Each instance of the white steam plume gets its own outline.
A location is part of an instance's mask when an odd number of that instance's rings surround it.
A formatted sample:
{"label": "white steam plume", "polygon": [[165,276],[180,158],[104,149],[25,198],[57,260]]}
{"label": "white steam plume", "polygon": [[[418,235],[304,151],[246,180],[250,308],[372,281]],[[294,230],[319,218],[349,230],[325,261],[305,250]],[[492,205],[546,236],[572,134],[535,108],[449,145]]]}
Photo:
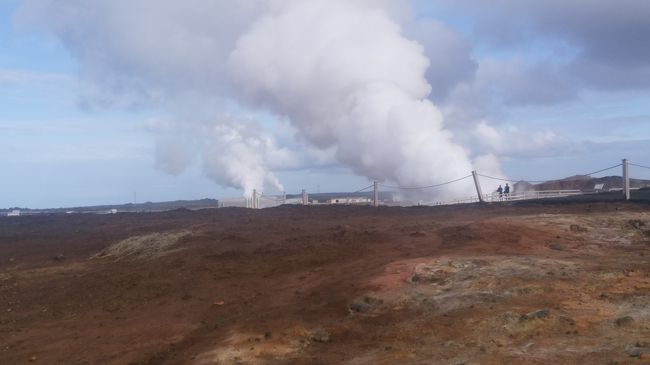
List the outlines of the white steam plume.
{"label": "white steam plume", "polygon": [[192,162],[195,156],[200,157],[206,175],[215,182],[224,186],[234,186],[243,190],[245,196],[250,197],[254,189],[260,189],[264,187],[272,188],[277,192],[283,192],[284,188],[270,170],[268,166],[279,164],[283,166],[290,166],[297,163],[289,151],[276,145],[270,137],[261,132],[252,119],[237,119],[227,113],[208,120],[195,120],[187,122],[151,120],[147,124],[148,129],[159,136],[156,146],[156,158],[158,167],[171,174],[178,175]]}
{"label": "white steam plume", "polygon": [[235,74],[235,82],[253,104],[269,106],[278,113],[287,115],[302,135],[312,143],[321,147],[336,146],[338,159],[359,174],[408,186],[429,185],[437,181],[452,180],[469,173],[471,166],[466,151],[452,142],[450,134],[443,129],[441,114],[427,98],[430,88],[424,76],[429,63],[420,45],[403,37],[399,26],[381,9],[374,8],[363,2],[318,0],[314,1],[291,1],[274,12],[258,19],[249,31],[238,39],[236,49],[230,54],[230,65]]}
{"label": "white steam plume", "polygon": [[[261,185],[282,188],[270,169],[296,165],[296,159],[247,118],[223,117],[224,111],[267,110],[279,118],[287,118],[296,130],[299,139],[323,150],[334,150],[336,159],[360,175],[405,186],[428,185],[468,175],[472,168],[467,150],[455,142],[444,126],[441,113],[428,99],[431,88],[425,77],[429,62],[421,45],[405,37],[399,24],[408,12],[400,1],[340,0],[260,0],[226,1],[198,0],[193,4],[171,0],[104,1],[90,4],[81,0],[26,0],[19,17],[41,25],[59,37],[79,60],[82,79],[90,104],[126,106],[151,104],[164,107],[177,118],[160,135],[157,154],[159,167],[176,174],[199,155],[208,176],[219,184],[243,189],[247,193]],[[471,186],[451,184],[444,193],[458,197],[471,194]],[[229,105],[220,111],[215,105]],[[438,56],[446,57],[442,48]]]}

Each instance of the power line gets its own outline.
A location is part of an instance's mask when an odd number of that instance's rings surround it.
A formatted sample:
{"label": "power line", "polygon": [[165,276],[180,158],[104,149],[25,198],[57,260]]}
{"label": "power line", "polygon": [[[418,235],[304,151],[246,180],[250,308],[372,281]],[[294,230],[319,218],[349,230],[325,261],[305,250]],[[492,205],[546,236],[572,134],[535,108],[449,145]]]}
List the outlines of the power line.
{"label": "power line", "polygon": [[618,164],[604,169],[582,175],[592,175],[609,170],[622,166],[622,164]]}
{"label": "power line", "polygon": [[371,185],[370,185],[366,187],[353,192],[350,194],[355,194],[363,191],[373,187],[374,185],[375,184]]}
{"label": "power line", "polygon": [[501,178],[485,175],[478,173],[476,174],[479,175],[479,176],[495,180],[503,181],[507,182],[516,183],[520,181],[524,181],[534,183],[542,183],[548,181],[553,181],[551,180],[526,180],[522,179],[518,180]]}
{"label": "power line", "polygon": [[411,190],[424,189],[437,187],[442,186],[456,182],[472,177],[472,174],[453,180],[437,184],[427,186],[417,187],[392,186],[388,185],[380,184],[380,186],[387,188],[396,189]]}
{"label": "power line", "polygon": [[[561,179],[539,180],[531,180],[521,179],[517,180],[501,178],[485,175],[478,173],[479,176],[495,180],[498,180],[507,182],[516,183],[520,181],[525,181],[531,183],[541,183],[560,180]],[[623,164],[618,164],[607,168],[592,172],[579,175],[580,176],[588,176],[616,168],[621,166]],[[645,166],[640,166],[643,167]]]}
{"label": "power line", "polygon": [[650,169],[650,167],[642,165],[632,163],[628,163],[629,165],[638,167],[648,169]]}

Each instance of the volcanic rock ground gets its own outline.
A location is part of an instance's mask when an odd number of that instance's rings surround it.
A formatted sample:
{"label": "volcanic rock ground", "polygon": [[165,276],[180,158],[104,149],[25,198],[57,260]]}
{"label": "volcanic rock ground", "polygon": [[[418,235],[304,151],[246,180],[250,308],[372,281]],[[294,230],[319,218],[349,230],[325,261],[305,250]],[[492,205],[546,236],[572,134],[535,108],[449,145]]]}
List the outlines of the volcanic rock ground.
{"label": "volcanic rock ground", "polygon": [[650,364],[650,206],[643,203],[599,203],[393,208],[351,207],[284,207],[262,210],[224,209],[143,214],[88,215],[0,218],[0,364],[351,364]]}

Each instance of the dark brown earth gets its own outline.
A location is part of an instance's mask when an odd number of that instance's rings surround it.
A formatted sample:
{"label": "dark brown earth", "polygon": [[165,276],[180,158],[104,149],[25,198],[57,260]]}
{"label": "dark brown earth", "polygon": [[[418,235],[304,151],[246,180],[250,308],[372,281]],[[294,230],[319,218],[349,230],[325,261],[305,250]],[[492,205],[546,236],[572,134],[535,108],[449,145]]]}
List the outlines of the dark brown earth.
{"label": "dark brown earth", "polygon": [[326,207],[285,207],[263,210],[225,209],[136,214],[0,218],[0,364],[460,364],[650,364],[650,208],[647,204],[621,203],[578,203],[556,205],[421,207],[416,208]]}

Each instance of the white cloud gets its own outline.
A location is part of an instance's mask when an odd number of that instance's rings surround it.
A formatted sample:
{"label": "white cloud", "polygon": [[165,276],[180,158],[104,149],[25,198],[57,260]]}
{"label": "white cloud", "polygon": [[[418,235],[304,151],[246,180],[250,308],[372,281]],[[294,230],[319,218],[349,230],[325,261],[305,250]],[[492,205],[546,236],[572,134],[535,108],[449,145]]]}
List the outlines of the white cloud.
{"label": "white cloud", "polygon": [[502,158],[506,157],[515,158],[522,158],[552,156],[568,151],[571,145],[562,137],[551,131],[541,131],[529,132],[512,125],[502,125],[498,128],[490,125],[483,121],[474,127],[473,133],[476,143],[480,144],[484,149]]}

